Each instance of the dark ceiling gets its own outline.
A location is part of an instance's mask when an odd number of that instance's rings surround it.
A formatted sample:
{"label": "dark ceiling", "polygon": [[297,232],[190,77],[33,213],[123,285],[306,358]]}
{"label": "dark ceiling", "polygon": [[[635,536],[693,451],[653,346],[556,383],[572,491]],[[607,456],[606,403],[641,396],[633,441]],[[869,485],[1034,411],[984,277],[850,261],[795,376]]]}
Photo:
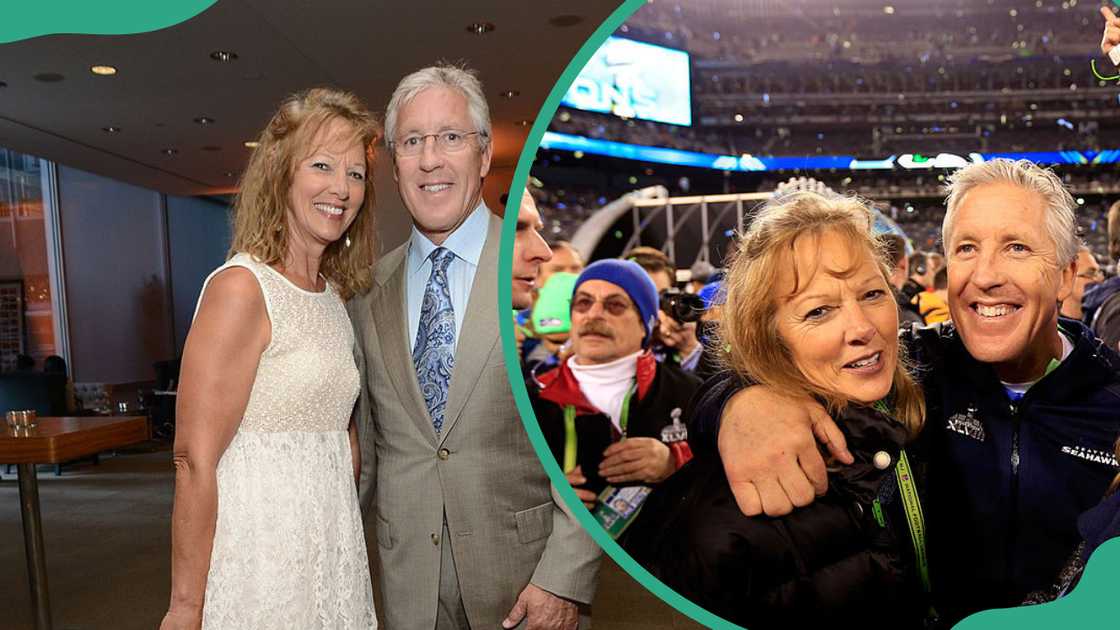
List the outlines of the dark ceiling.
{"label": "dark ceiling", "polygon": [[[219,0],[214,6],[182,24],[150,33],[122,36],[52,35],[0,46],[0,146],[171,194],[187,195],[229,193],[250,152],[243,144],[254,137],[285,95],[315,85],[333,85],[353,91],[381,112],[396,82],[408,72],[440,60],[464,60],[480,72],[492,110],[495,135],[495,167],[513,167],[529,128],[521,122],[534,120],[549,90],[580,46],[620,2],[595,0],[484,0],[464,3],[417,0],[390,3],[349,0]],[[468,24],[489,21],[496,28],[483,36],[468,32]],[[116,76],[96,76],[89,68],[100,63],[118,68]],[[235,51],[237,59],[226,64],[211,59],[212,51]],[[63,76],[51,83],[41,80],[44,73]],[[214,119],[209,125],[195,122],[200,116]],[[509,89],[520,93],[510,99],[501,95]]]}

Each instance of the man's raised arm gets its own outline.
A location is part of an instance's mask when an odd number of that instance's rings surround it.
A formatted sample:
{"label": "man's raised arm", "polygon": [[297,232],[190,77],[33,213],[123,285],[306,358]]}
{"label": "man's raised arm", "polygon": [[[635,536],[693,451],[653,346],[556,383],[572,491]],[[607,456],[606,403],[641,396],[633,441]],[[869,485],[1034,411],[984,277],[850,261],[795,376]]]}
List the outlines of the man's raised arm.
{"label": "man's raised arm", "polygon": [[827,474],[824,461],[816,442],[821,441],[840,462],[848,464],[854,461],[846,446],[846,440],[833,420],[815,400],[785,397],[762,385],[747,386],[739,377],[726,372],[708,381],[693,401],[691,433],[700,449],[710,451],[713,444],[717,447],[730,485],[741,511],[748,516],[760,515],[781,516],[810,503],[827,490]]}

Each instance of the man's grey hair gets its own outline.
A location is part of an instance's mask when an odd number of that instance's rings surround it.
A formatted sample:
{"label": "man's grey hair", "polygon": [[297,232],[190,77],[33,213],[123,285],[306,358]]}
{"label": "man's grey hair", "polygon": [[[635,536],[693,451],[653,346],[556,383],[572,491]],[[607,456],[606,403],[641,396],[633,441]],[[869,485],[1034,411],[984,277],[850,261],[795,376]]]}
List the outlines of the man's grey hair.
{"label": "man's grey hair", "polygon": [[384,124],[386,146],[390,148],[396,137],[399,111],[425,89],[436,87],[444,87],[457,90],[466,98],[470,116],[475,127],[472,131],[479,132],[480,149],[485,150],[491,140],[491,126],[489,110],[482,86],[475,71],[466,67],[441,63],[414,72],[404,77],[397,86],[392,95],[388,105]]}
{"label": "man's grey hair", "polygon": [[942,238],[947,255],[949,253],[951,228],[959,206],[966,193],[980,185],[1007,183],[1035,193],[1042,198],[1045,207],[1044,228],[1051,238],[1055,246],[1059,267],[1065,268],[1076,259],[1081,240],[1077,237],[1075,214],[1076,202],[1061,180],[1052,170],[1041,167],[1028,160],[1014,160],[997,158],[990,161],[972,164],[955,172],[950,176],[947,186],[946,210],[942,230]]}

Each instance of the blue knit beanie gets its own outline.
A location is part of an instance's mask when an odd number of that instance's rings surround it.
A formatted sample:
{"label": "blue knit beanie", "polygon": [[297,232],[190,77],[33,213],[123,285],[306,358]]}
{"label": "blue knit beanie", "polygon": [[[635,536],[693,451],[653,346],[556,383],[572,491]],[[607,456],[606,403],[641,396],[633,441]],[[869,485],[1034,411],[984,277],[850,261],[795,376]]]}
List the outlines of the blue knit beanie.
{"label": "blue knit beanie", "polygon": [[579,276],[573,289],[573,296],[581,284],[589,280],[602,280],[616,285],[623,289],[637,308],[641,322],[645,328],[645,335],[643,339],[643,347],[647,347],[652,339],[652,331],[658,320],[659,298],[656,286],[642,267],[633,261],[614,259],[605,259],[597,261],[586,267]]}

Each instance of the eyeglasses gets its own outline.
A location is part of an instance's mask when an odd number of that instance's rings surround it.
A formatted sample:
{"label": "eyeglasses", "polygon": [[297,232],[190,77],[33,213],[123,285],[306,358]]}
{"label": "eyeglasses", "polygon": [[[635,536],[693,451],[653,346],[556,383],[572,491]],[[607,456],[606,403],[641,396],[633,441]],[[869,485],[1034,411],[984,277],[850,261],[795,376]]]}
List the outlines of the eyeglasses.
{"label": "eyeglasses", "polygon": [[418,155],[423,151],[427,138],[434,138],[436,148],[444,153],[452,153],[460,151],[467,146],[469,137],[475,135],[482,137],[488,137],[488,133],[481,131],[474,131],[468,132],[452,130],[437,133],[420,135],[411,135],[392,143],[391,147],[398,157],[413,157]]}
{"label": "eyeglasses", "polygon": [[[624,297],[618,296],[610,296],[600,301],[603,305],[603,310],[613,316],[620,316],[624,314],[632,308],[632,303]],[[583,294],[575,296],[571,304],[572,311],[581,314],[589,312],[599,300],[589,295]]]}

